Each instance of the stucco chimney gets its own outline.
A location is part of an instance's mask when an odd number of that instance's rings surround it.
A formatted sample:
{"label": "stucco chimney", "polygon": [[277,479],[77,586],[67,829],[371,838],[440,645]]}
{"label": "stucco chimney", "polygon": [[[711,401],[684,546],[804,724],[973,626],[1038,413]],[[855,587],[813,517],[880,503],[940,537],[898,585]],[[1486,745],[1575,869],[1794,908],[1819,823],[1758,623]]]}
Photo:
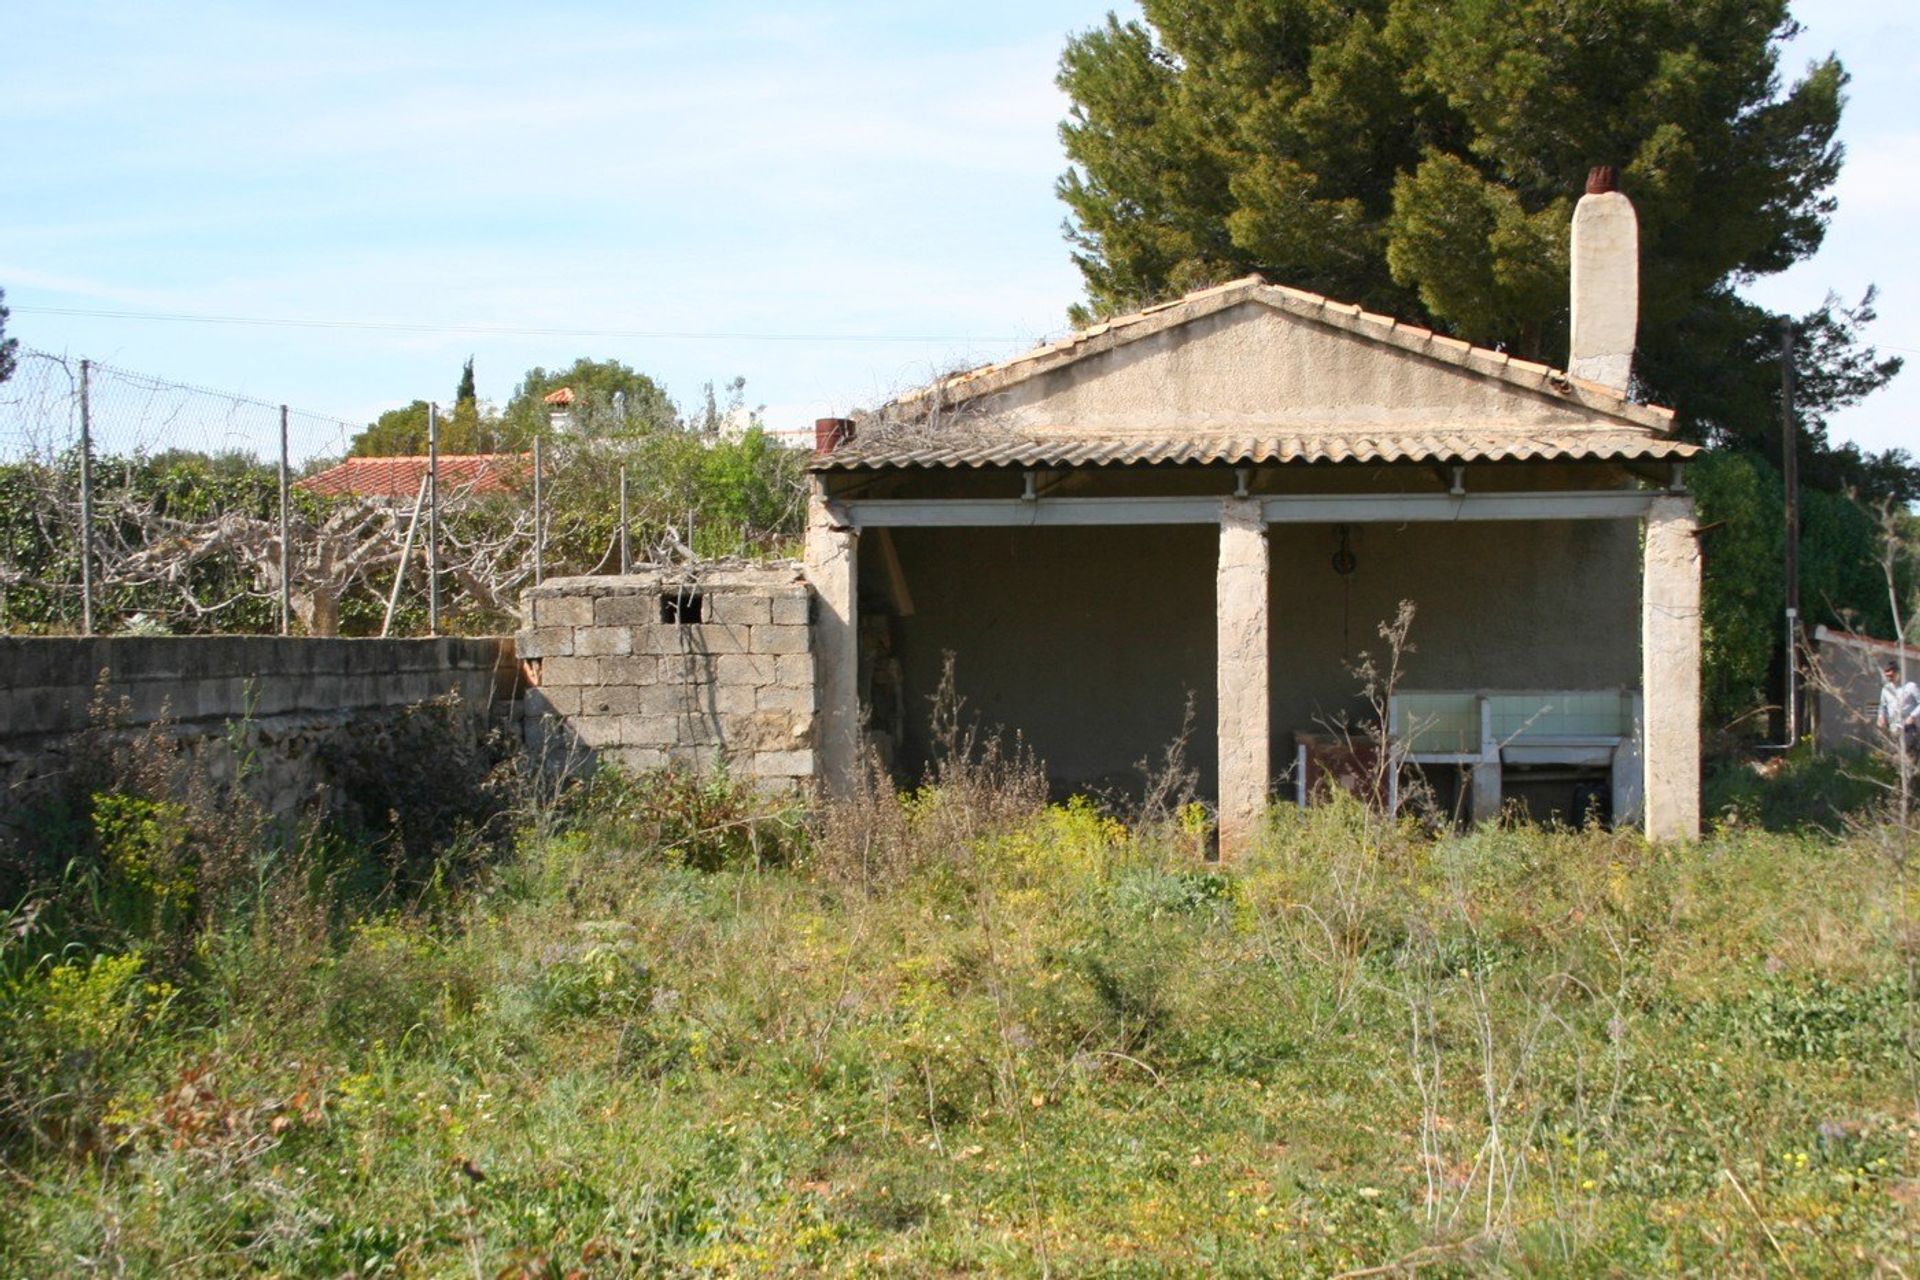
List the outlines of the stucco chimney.
{"label": "stucco chimney", "polygon": [[1638,221],[1630,200],[1617,190],[1617,173],[1610,165],[1591,169],[1586,190],[1573,215],[1571,237],[1571,343],[1569,371],[1573,376],[1608,386],[1624,395],[1628,389],[1636,339],[1638,304]]}

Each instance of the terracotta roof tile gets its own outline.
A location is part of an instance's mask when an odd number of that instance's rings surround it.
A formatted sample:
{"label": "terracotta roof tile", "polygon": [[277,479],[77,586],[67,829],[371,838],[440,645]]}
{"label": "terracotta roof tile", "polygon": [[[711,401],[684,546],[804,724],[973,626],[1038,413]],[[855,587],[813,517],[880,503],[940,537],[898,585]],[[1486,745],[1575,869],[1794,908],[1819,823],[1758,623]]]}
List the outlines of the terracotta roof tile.
{"label": "terracotta roof tile", "polygon": [[[412,499],[419,491],[430,461],[424,454],[375,457],[353,457],[323,471],[297,481],[295,487],[308,492],[329,496],[351,496]],[[517,490],[530,471],[531,453],[495,453],[462,455],[443,454],[438,459],[440,483],[444,491],[486,494]]]}

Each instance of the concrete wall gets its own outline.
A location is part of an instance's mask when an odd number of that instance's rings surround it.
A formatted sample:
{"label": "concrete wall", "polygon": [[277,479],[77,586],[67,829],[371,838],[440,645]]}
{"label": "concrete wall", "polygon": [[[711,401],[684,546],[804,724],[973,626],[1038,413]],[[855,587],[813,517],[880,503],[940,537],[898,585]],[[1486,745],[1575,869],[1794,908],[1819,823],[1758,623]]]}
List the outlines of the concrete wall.
{"label": "concrete wall", "polygon": [[[954,652],[956,686],[980,725],[1020,730],[1061,787],[1138,785],[1137,760],[1158,753],[1178,735],[1188,694],[1194,695],[1194,735],[1190,757],[1210,795],[1215,785],[1215,588],[1220,536],[1214,527],[894,530],[892,534],[915,613],[892,622],[903,677],[906,730],[899,765],[911,777],[926,760],[930,697],[938,686],[945,651]],[[861,608],[867,614],[887,607],[876,556],[863,559]]]}
{"label": "concrete wall", "polygon": [[1321,433],[1383,428],[1534,429],[1574,430],[1618,424],[1596,419],[1590,411],[1405,350],[1354,338],[1333,328],[1250,301],[1084,358],[987,396],[978,411],[1026,428],[1057,433],[1189,435],[1199,431],[1260,428]]}
{"label": "concrete wall", "polygon": [[[1902,661],[1901,647],[1889,641],[1837,632],[1821,626],[1814,633],[1814,653],[1807,697],[1817,744],[1822,751],[1885,751],[1891,740],[1878,729],[1877,718],[1884,680],[1880,669],[1886,661]],[[1908,679],[1920,679],[1920,652],[1908,646],[1903,653]]]}
{"label": "concrete wall", "polygon": [[1331,560],[1342,544],[1335,526],[1271,526],[1273,732],[1280,765],[1292,760],[1291,733],[1314,730],[1343,712],[1358,718],[1366,711],[1348,667],[1363,649],[1385,657],[1377,626],[1392,618],[1400,600],[1412,600],[1417,608],[1401,684],[1416,689],[1632,689],[1640,684],[1640,575],[1638,522],[1621,520],[1348,526],[1348,545],[1356,566],[1349,579],[1336,572]]}
{"label": "concrete wall", "polygon": [[112,730],[131,733],[161,723],[217,785],[236,776],[235,746],[250,756],[250,788],[274,812],[288,812],[305,803],[323,783],[314,753],[321,742],[346,724],[378,721],[417,703],[455,693],[468,713],[464,722],[477,739],[509,704],[515,675],[510,642],[499,639],[416,639],[382,640],[251,637],[0,637],[0,811],[42,779],[65,768],[78,734],[95,722],[94,705],[109,711]]}
{"label": "concrete wall", "polygon": [[[530,744],[538,755],[557,765],[599,758],[636,770],[678,764],[702,771],[719,765],[777,788],[805,783],[815,774],[816,687],[811,626],[812,596],[796,564],[781,562],[553,580],[524,594],[522,615],[529,625],[515,638],[528,684],[525,723]],[[688,620],[698,600],[699,622]]]}
{"label": "concrete wall", "polygon": [[218,726],[234,719],[338,714],[399,708],[453,691],[482,708],[494,703],[503,677],[511,680],[511,645],[500,639],[415,639],[375,640],[221,636],[217,637],[0,637],[0,741],[15,742],[85,729],[96,693],[127,705],[120,722],[132,728],[167,719],[186,725]]}

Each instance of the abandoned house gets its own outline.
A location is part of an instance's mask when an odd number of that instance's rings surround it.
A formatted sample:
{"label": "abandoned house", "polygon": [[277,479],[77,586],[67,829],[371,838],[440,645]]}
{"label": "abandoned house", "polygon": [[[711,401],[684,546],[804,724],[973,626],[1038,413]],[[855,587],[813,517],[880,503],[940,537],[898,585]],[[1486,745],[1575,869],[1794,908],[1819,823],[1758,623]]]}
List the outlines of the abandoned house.
{"label": "abandoned house", "polygon": [[816,772],[830,789],[852,779],[868,732],[908,771],[929,751],[926,709],[950,654],[957,689],[982,724],[1018,732],[1061,788],[1113,786],[1177,737],[1192,706],[1191,749],[1203,795],[1217,799],[1222,854],[1246,845],[1274,796],[1289,796],[1352,744],[1343,728],[1366,717],[1353,668],[1363,650],[1385,658],[1378,628],[1407,600],[1417,609],[1388,714],[1399,751],[1445,788],[1458,811],[1484,818],[1513,797],[1572,795],[1662,839],[1697,835],[1700,551],[1682,463],[1695,449],[1671,436],[1672,413],[1628,398],[1638,307],[1638,231],[1632,206],[1599,169],[1574,214],[1570,372],[1563,373],[1252,276],[1104,323],[1013,359],[947,378],[859,418],[823,420],[813,468],[805,572],[815,592]]}

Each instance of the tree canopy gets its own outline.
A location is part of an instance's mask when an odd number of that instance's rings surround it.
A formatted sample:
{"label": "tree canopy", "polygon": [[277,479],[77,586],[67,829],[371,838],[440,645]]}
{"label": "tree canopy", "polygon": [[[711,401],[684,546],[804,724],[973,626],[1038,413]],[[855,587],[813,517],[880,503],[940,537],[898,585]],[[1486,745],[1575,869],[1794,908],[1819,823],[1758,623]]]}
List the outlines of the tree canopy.
{"label": "tree canopy", "polygon": [[11,377],[16,366],[17,338],[5,338],[5,324],[11,313],[4,305],[4,290],[0,290],[0,382],[5,382]]}
{"label": "tree canopy", "polygon": [[[460,399],[450,411],[441,409],[438,427],[440,452],[450,454],[509,452],[527,448],[532,434],[521,434],[504,422],[501,416],[472,399]],[[355,456],[421,455],[428,451],[428,401],[418,398],[405,406],[388,411],[353,438],[349,452]]]}
{"label": "tree canopy", "polygon": [[530,438],[548,427],[549,409],[543,397],[565,386],[575,394],[570,414],[575,432],[592,437],[627,435],[672,428],[678,421],[677,409],[664,388],[649,377],[616,360],[597,360],[581,357],[568,368],[549,371],[537,366],[527,371],[502,414],[508,431]]}
{"label": "tree canopy", "polygon": [[[621,362],[581,357],[562,369],[531,368],[522,378],[503,412],[477,400],[472,358],[464,363],[451,410],[442,408],[439,425],[440,449],[446,453],[475,453],[526,450],[536,436],[551,435],[551,410],[544,397],[565,386],[575,395],[568,411],[573,436],[590,439],[630,438],[678,428],[712,435],[734,421],[758,424],[757,414],[744,413],[744,379],[736,378],[724,384],[724,401],[711,383],[704,388],[701,405],[684,419],[661,384]],[[349,452],[356,456],[385,456],[426,453],[428,445],[428,400],[420,399],[385,413],[353,438]]]}
{"label": "tree canopy", "polygon": [[[1847,75],[1831,56],[1784,85],[1779,46],[1798,30],[1783,0],[1141,0],[1145,21],[1108,21],[1068,42],[1058,80],[1073,102],[1061,132],[1071,164],[1057,186],[1070,211],[1066,229],[1089,293],[1082,320],[1253,271],[1558,366],[1566,357],[1569,217],[1590,166],[1613,163],[1640,216],[1642,245],[1639,393],[1677,408],[1685,434],[1777,457],[1778,317],[1738,295],[1739,286],[1804,259],[1821,245],[1843,156],[1836,139]],[[1872,458],[1827,442],[1825,415],[1873,391],[1900,368],[1862,343],[1861,329],[1873,319],[1871,293],[1851,308],[1834,299],[1796,322],[1804,473],[1812,484],[1906,498],[1920,495],[1920,476],[1903,450]]]}

